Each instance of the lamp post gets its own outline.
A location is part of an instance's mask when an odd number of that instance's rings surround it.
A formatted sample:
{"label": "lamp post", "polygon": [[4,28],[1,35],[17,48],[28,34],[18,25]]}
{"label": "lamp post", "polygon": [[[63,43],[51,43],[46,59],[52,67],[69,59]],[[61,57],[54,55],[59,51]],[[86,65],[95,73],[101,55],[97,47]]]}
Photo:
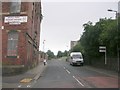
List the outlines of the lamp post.
{"label": "lamp post", "polygon": [[68,61],[69,57],[69,49],[68,45],[66,45],[67,49],[67,56],[66,61]]}
{"label": "lamp post", "polygon": [[116,14],[116,20],[118,18],[118,14],[117,16],[118,12],[116,10],[108,9],[109,12],[115,12]]}
{"label": "lamp post", "polygon": [[45,39],[43,42],[43,51],[44,53],[45,43]]}
{"label": "lamp post", "polygon": [[115,12],[116,16],[117,26],[117,54],[118,66],[118,72],[119,70],[119,53],[118,40],[118,11],[110,9],[107,10],[110,12]]}
{"label": "lamp post", "polygon": [[45,58],[45,39],[43,42],[43,58]]}

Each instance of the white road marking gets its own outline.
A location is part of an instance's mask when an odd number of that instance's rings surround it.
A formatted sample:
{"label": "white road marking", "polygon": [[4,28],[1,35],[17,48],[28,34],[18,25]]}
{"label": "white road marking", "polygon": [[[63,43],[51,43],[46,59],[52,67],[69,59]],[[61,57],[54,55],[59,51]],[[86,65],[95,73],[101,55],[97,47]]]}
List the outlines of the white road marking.
{"label": "white road marking", "polygon": [[80,85],[84,86],[74,75],[73,77]]}
{"label": "white road marking", "polygon": [[22,85],[17,86],[20,88],[21,86]]}
{"label": "white road marking", "polygon": [[27,87],[32,87],[29,85],[27,85]]}
{"label": "white road marking", "polygon": [[69,72],[66,68],[67,73],[70,74],[70,70]]}
{"label": "white road marking", "polygon": [[66,69],[65,66],[64,69]]}

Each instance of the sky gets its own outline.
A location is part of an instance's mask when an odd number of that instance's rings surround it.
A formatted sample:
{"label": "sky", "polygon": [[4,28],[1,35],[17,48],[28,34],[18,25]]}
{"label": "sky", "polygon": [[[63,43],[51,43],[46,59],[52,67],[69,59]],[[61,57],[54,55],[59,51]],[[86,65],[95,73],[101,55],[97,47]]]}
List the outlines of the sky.
{"label": "sky", "polygon": [[[42,11],[43,19],[41,24],[40,43],[40,50],[43,51],[51,50],[56,55],[58,51],[62,51],[69,50],[70,48],[70,41],[75,41],[79,40],[84,30],[83,25],[89,21],[93,22],[93,24],[94,24],[99,21],[100,18],[106,18],[104,17],[115,19],[115,13],[113,12],[108,12],[107,10],[109,9],[118,10],[118,0],[109,0],[99,1],[101,0],[95,1],[96,0],[91,0],[88,2],[87,0],[83,1],[79,0],[51,0],[51,1],[46,0],[42,0]],[[44,45],[43,43],[44,40]]]}

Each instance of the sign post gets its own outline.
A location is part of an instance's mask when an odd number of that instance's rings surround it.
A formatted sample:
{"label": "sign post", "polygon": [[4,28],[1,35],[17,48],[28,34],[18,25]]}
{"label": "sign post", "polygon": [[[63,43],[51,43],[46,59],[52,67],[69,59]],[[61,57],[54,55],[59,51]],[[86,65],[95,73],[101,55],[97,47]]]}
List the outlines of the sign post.
{"label": "sign post", "polygon": [[105,54],[105,64],[107,64],[107,58],[106,51],[106,47],[104,46],[99,46],[99,52],[104,52]]}

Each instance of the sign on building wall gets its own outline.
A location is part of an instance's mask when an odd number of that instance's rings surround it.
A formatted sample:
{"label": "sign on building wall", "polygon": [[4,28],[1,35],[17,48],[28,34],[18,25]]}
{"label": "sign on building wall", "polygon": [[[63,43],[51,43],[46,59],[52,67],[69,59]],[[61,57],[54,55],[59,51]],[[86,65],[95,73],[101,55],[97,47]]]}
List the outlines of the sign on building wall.
{"label": "sign on building wall", "polygon": [[4,19],[4,23],[15,24],[19,24],[27,22],[27,16],[6,16]]}

